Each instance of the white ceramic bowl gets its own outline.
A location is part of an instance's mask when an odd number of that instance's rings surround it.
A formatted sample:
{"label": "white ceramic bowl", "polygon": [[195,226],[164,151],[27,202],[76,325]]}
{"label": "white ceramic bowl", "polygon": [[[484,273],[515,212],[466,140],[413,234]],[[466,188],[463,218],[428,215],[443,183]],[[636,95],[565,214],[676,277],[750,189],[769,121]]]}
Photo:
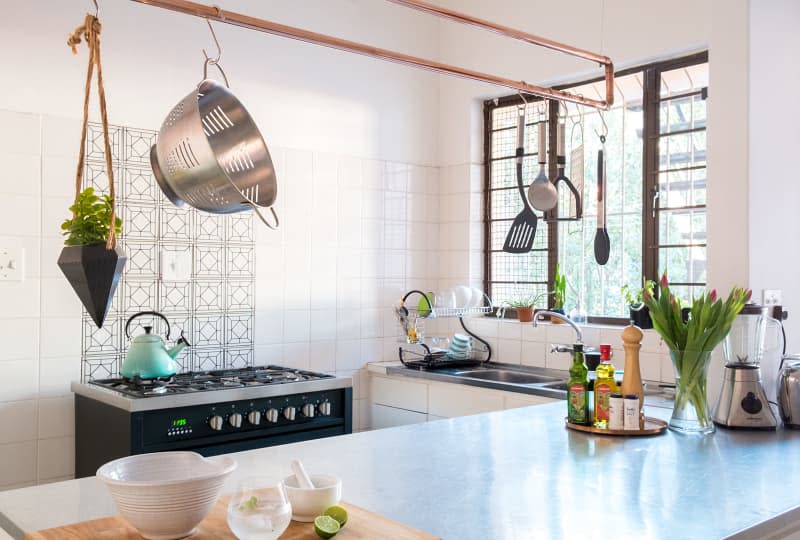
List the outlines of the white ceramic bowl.
{"label": "white ceramic bowl", "polygon": [[206,458],[194,452],[161,452],[130,456],[115,460],[105,464],[98,469],[97,475],[107,486],[122,515],[147,539],[164,540],[181,538],[193,534],[197,526],[211,510],[218,499],[225,480],[236,467],[236,463],[232,458],[225,456]]}
{"label": "white ceramic bowl", "polygon": [[342,485],[341,479],[333,475],[311,474],[310,478],[315,487],[311,489],[304,489],[299,487],[296,477],[292,475],[284,479],[283,483],[292,507],[292,519],[301,522],[311,522],[329,507],[339,503],[341,499]]}

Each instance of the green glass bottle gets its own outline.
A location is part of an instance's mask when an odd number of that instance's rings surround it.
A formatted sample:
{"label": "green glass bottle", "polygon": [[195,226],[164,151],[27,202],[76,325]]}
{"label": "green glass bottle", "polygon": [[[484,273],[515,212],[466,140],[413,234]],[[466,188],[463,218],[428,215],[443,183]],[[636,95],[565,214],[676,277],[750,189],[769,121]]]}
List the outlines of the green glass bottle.
{"label": "green glass bottle", "polygon": [[574,353],[573,362],[569,370],[569,378],[567,383],[568,421],[575,424],[589,424],[591,420],[589,413],[588,392],[588,370],[584,362],[584,357],[583,346],[580,342],[573,345]]}

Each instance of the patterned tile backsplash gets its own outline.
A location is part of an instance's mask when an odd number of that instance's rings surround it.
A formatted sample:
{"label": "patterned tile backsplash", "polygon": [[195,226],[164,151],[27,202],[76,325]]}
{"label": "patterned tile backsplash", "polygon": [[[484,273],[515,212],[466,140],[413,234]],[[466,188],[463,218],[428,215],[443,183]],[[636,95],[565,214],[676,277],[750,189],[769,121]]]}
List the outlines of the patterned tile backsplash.
{"label": "patterned tile backsplash", "polygon": [[[110,125],[110,134],[118,213],[123,219],[122,246],[129,259],[103,327],[98,329],[84,310],[82,324],[82,379],[117,377],[128,347],[125,326],[128,318],[140,311],[158,311],[169,319],[171,330],[170,340],[176,340],[182,331],[193,346],[177,358],[181,371],[253,366],[253,326],[255,307],[255,238],[251,213],[216,215],[201,212],[187,206],[177,207],[164,197],[150,169],[149,152],[158,132]],[[107,192],[102,130],[100,124],[90,124],[87,136],[85,187],[92,186],[98,191]],[[164,280],[162,265],[165,254],[189,262],[191,269],[183,280]],[[143,316],[132,321],[130,334],[139,334],[143,325],[152,325],[155,333],[164,336],[167,328],[158,317]]]}

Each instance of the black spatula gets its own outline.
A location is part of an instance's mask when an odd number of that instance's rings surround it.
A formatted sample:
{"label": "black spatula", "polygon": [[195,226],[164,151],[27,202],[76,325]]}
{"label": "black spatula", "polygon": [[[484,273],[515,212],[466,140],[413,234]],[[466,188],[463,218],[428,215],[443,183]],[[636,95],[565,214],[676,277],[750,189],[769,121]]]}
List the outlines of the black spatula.
{"label": "black spatula", "polygon": [[604,265],[608,262],[610,253],[610,240],[606,226],[605,187],[605,165],[603,148],[598,150],[597,167],[597,180],[598,188],[597,211],[597,228],[594,240],[594,251],[596,262],[600,265]]}
{"label": "black spatula", "polygon": [[516,150],[516,173],[518,189],[523,203],[523,210],[516,216],[506,237],[502,250],[509,253],[528,253],[532,250],[537,224],[537,217],[530,205],[525,192],[522,177],[522,166],[524,150],[524,130],[525,110],[522,106],[519,111],[517,136],[518,142]]}

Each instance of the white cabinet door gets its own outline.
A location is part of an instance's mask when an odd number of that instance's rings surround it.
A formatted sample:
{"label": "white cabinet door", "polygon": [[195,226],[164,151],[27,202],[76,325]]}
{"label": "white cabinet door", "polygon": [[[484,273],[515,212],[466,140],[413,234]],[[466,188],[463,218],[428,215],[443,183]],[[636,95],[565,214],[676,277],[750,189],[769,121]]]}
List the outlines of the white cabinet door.
{"label": "white cabinet door", "polygon": [[428,412],[432,415],[449,418],[501,410],[505,407],[502,392],[480,389],[464,385],[443,383],[445,384],[431,384],[429,388],[429,407]]}
{"label": "white cabinet door", "polygon": [[378,429],[409,424],[422,423],[427,421],[427,415],[423,413],[381,405],[372,403],[370,411],[371,415],[371,425],[372,429]]}
{"label": "white cabinet door", "polygon": [[405,378],[392,378],[372,374],[370,381],[370,401],[377,404],[424,413],[428,411],[428,383],[412,381]]}
{"label": "white cabinet door", "polygon": [[523,407],[548,403],[560,400],[527,394],[510,392],[505,392],[505,408],[508,409]]}

